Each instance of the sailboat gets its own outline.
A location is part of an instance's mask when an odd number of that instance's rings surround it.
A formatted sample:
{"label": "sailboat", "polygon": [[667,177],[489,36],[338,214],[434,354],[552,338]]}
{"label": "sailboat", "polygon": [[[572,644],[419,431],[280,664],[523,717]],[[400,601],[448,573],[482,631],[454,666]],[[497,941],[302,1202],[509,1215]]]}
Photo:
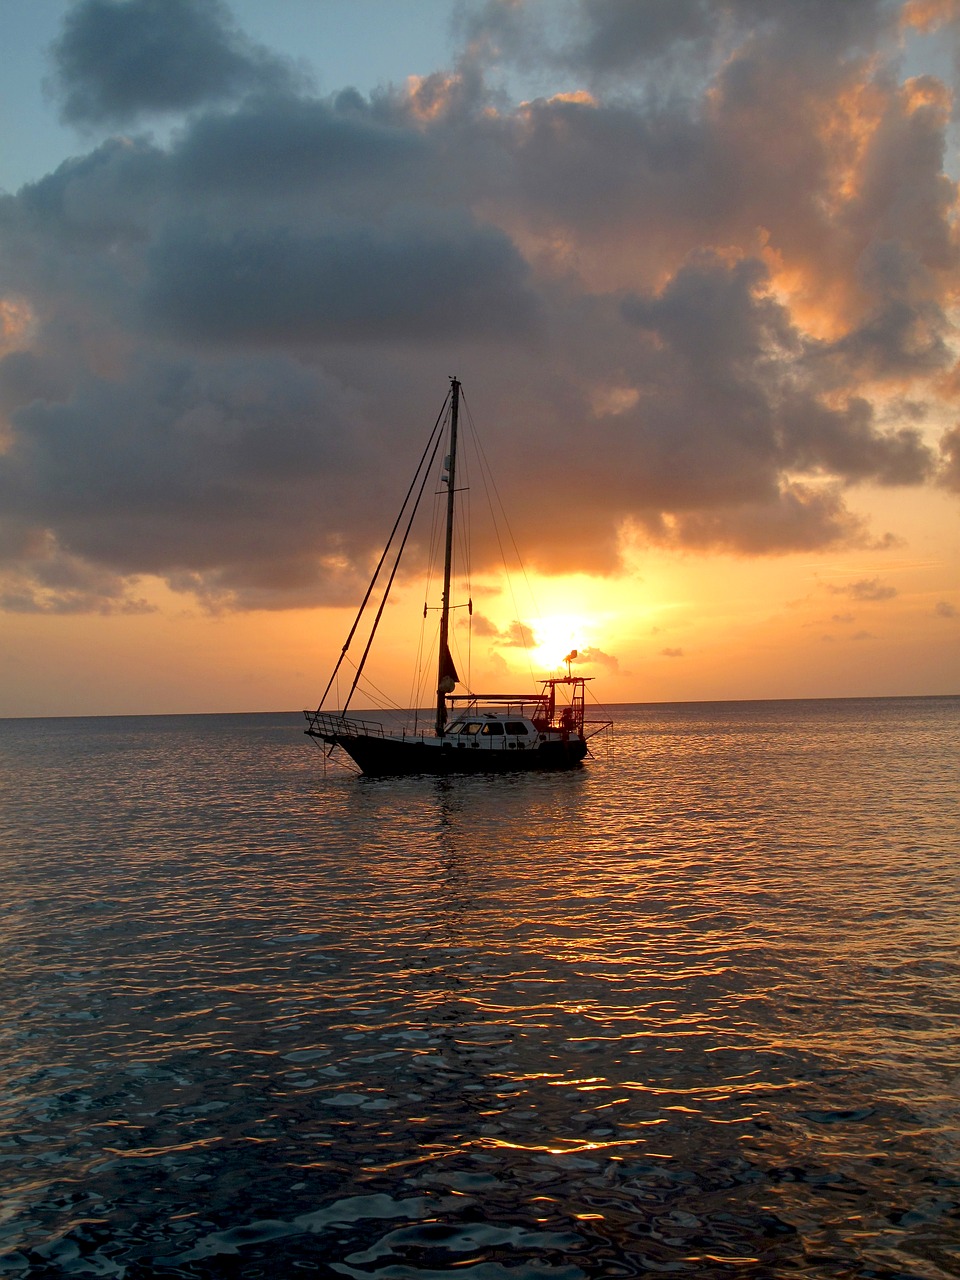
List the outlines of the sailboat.
{"label": "sailboat", "polygon": [[[374,776],[426,774],[506,773],[573,769],[588,756],[588,739],[611,725],[609,720],[587,720],[585,702],[588,677],[572,674],[571,665],[578,655],[575,650],[566,656],[566,674],[541,678],[537,692],[521,694],[454,692],[461,684],[450,648],[451,588],[455,526],[457,514],[457,457],[462,383],[452,376],[449,391],[386,546],[316,711],[305,711],[307,735],[330,748],[343,750],[363,774]],[[346,714],[359,682],[427,480],[444,436],[448,439],[441,482],[445,505],[444,559],[439,629],[435,716],[431,728],[410,730]],[[373,625],[348,694],[339,710],[323,709],[390,554],[394,560]]]}

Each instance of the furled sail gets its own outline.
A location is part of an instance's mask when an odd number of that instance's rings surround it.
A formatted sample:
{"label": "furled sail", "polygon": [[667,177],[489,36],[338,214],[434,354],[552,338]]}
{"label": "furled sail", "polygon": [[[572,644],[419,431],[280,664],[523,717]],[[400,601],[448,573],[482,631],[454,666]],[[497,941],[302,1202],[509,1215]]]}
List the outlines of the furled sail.
{"label": "furled sail", "polygon": [[444,695],[452,693],[459,681],[459,677],[451,654],[448,645],[444,644],[440,659],[439,672],[438,692]]}

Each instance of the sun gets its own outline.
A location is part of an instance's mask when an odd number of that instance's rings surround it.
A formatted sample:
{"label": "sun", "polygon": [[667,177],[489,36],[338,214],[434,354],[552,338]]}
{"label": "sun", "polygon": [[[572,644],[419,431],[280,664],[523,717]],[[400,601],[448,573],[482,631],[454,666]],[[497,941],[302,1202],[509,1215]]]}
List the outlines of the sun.
{"label": "sun", "polygon": [[529,652],[532,660],[537,666],[546,670],[558,669],[562,667],[567,655],[576,650],[582,652],[589,646],[588,625],[581,616],[573,614],[556,614],[535,619],[529,624],[535,641]]}

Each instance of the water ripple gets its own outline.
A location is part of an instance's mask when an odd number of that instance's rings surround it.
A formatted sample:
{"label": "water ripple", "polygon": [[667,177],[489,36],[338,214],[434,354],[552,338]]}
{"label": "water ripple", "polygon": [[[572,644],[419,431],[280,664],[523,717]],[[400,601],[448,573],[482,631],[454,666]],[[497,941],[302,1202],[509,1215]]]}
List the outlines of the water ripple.
{"label": "water ripple", "polygon": [[302,1270],[357,1277],[571,1280],[664,1271],[699,1276],[957,1277],[960,1273],[960,963],[957,959],[960,703],[932,700],[640,708],[624,713],[614,755],[568,777],[363,782],[322,771],[291,717],[190,717],[0,723],[0,859],[5,881],[2,1052],[0,1275],[273,1276]]}

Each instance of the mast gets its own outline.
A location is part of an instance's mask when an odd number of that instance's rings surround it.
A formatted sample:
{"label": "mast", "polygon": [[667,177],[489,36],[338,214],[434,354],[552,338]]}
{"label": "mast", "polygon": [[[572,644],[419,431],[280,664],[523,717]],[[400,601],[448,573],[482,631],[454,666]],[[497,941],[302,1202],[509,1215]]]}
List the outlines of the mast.
{"label": "mast", "polygon": [[450,451],[446,461],[447,502],[444,569],[439,640],[436,733],[439,738],[443,733],[447,718],[446,695],[453,691],[458,678],[449,649],[449,625],[455,495],[456,461],[460,389],[461,385],[457,377],[451,377]]}

